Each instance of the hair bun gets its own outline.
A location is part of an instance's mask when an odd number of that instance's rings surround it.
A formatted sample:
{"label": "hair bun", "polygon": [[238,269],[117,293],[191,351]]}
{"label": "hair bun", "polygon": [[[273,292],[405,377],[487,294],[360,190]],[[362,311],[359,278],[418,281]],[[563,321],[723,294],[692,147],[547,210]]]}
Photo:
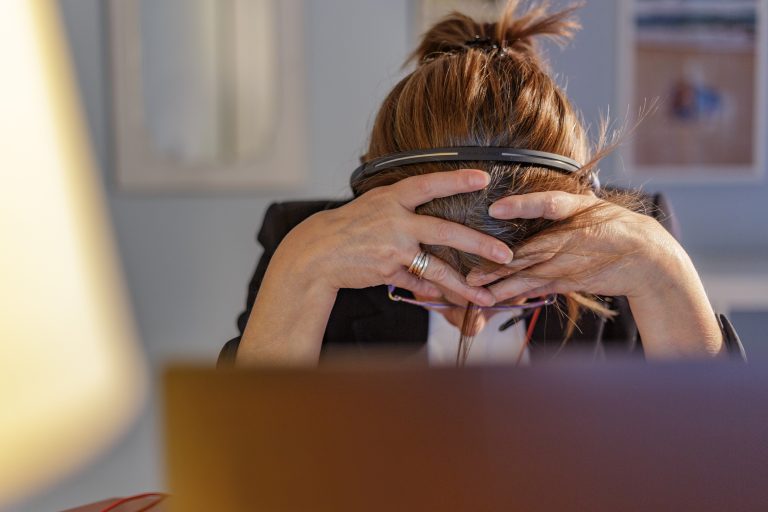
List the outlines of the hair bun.
{"label": "hair bun", "polygon": [[513,53],[539,56],[535,38],[540,36],[549,38],[560,44],[565,44],[581,26],[572,15],[579,6],[575,5],[554,13],[550,13],[548,3],[544,2],[519,14],[520,0],[508,0],[499,20],[495,22],[479,22],[468,16],[459,12],[453,12],[431,27],[423,36],[420,44],[407,61],[415,60],[420,64],[434,59],[443,55],[469,51],[473,49],[505,55]]}

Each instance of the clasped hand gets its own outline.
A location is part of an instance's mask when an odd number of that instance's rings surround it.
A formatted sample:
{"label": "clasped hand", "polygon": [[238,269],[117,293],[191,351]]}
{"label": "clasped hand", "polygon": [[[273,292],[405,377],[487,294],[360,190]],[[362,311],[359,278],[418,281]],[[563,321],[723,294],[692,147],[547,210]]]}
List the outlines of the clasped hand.
{"label": "clasped hand", "polygon": [[598,295],[635,297],[655,293],[657,289],[667,285],[669,276],[673,274],[682,250],[673,237],[653,218],[600,199],[593,194],[579,195],[558,191],[547,191],[505,197],[492,204],[489,210],[490,215],[499,219],[544,219],[556,221],[565,221],[588,211],[590,219],[585,222],[576,222],[574,229],[556,230],[518,248],[512,262],[490,273],[473,270],[467,277],[468,283],[478,286],[487,285],[497,301],[582,291]]}
{"label": "clasped hand", "polygon": [[[371,190],[342,207],[321,212],[308,219],[289,235],[302,258],[308,279],[322,281],[329,290],[391,284],[426,297],[442,297],[447,290],[452,296],[483,305],[519,298],[580,291],[596,294],[636,296],[650,291],[657,284],[663,284],[665,272],[659,272],[681,249],[661,225],[652,218],[602,200],[592,195],[576,195],[558,191],[533,193],[506,197],[490,206],[490,215],[502,219],[533,219],[565,220],[588,208],[600,207],[596,210],[597,221],[585,227],[543,236],[519,248],[516,255],[501,241],[457,223],[414,213],[415,207],[437,198],[479,190],[488,185],[489,177],[484,171],[466,169],[409,177],[394,184]],[[420,244],[442,245],[478,255],[501,266],[491,274],[475,270],[465,278],[443,261],[433,256],[422,281],[406,271],[420,248]]]}
{"label": "clasped hand", "polygon": [[[340,288],[363,288],[388,284],[412,291],[416,295],[460,304],[470,302],[484,306],[554,293],[584,292],[597,295],[626,296],[642,339],[646,357],[662,358],[716,355],[722,351],[722,335],[697,273],[685,251],[655,219],[588,194],[578,195],[554,191],[504,197],[490,206],[489,215],[503,219],[550,219],[563,224],[512,250],[499,240],[458,223],[415,213],[417,207],[434,199],[483,189],[490,182],[487,172],[466,169],[410,177],[388,186],[378,187],[340,207],[315,214],[295,227],[283,240],[272,257],[248,324],[238,358],[244,360],[317,361],[327,321]],[[424,244],[446,246],[477,255],[498,264],[498,268],[487,274],[475,268],[466,278],[441,259],[432,256],[422,280],[406,271]],[[285,345],[275,340],[297,339],[303,342]],[[578,220],[587,210],[588,221],[580,224]],[[559,229],[570,222],[573,229]],[[299,314],[304,321],[294,321]]]}

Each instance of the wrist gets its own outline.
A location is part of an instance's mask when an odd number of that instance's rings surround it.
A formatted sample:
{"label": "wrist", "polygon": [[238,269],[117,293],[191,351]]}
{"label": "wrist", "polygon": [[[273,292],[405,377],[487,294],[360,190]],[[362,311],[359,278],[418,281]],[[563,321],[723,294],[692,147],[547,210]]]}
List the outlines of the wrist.
{"label": "wrist", "polygon": [[716,316],[710,304],[703,286],[696,270],[687,254],[676,242],[663,254],[657,254],[657,259],[652,262],[648,279],[640,292],[628,297],[629,303],[642,337],[646,355],[652,358],[703,356],[714,356],[722,350],[723,338]]}
{"label": "wrist", "polygon": [[279,276],[286,284],[311,293],[318,296],[335,296],[340,287],[334,284],[329,267],[329,257],[330,251],[324,249],[324,239],[317,236],[317,233],[323,233],[323,229],[310,224],[321,213],[318,213],[303,222],[286,235],[283,241],[278,247],[271,260],[269,271]]}
{"label": "wrist", "polygon": [[722,333],[699,276],[689,256],[678,242],[656,221],[649,223],[650,230],[643,233],[642,249],[637,251],[639,258],[637,265],[638,271],[631,290],[627,295],[632,312],[639,329],[646,355],[651,358],[664,357],[713,356],[722,350]]}
{"label": "wrist", "polygon": [[334,301],[339,289],[329,282],[326,274],[312,254],[302,253],[287,246],[282,254],[276,252],[271,262],[264,279],[264,285],[272,287],[278,287],[288,292],[292,295],[297,294],[323,301],[327,300]]}
{"label": "wrist", "polygon": [[643,236],[642,249],[638,251],[639,256],[637,266],[638,270],[635,283],[627,294],[629,299],[644,299],[649,298],[658,299],[677,295],[685,289],[700,283],[699,277],[688,255],[676,239],[654,220],[653,225],[654,231]]}

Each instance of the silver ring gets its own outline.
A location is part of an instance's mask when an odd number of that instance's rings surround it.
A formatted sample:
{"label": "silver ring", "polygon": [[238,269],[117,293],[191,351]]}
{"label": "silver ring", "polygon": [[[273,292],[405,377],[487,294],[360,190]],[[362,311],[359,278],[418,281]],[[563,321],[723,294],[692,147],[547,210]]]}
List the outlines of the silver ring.
{"label": "silver ring", "polygon": [[429,264],[429,254],[425,251],[422,250],[415,256],[411,264],[408,269],[408,272],[414,275],[419,279],[422,279],[426,271]]}

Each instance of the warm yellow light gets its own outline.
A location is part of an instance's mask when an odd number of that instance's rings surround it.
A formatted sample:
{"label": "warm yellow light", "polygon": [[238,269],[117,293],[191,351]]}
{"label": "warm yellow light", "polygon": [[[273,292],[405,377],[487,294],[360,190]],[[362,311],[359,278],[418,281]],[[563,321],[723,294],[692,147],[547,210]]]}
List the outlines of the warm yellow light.
{"label": "warm yellow light", "polygon": [[1,0],[0,5],[0,283],[0,505],[11,502],[84,461],[112,439],[135,413],[146,382],[108,228],[108,221],[80,113],[69,61],[55,5],[51,0]]}

